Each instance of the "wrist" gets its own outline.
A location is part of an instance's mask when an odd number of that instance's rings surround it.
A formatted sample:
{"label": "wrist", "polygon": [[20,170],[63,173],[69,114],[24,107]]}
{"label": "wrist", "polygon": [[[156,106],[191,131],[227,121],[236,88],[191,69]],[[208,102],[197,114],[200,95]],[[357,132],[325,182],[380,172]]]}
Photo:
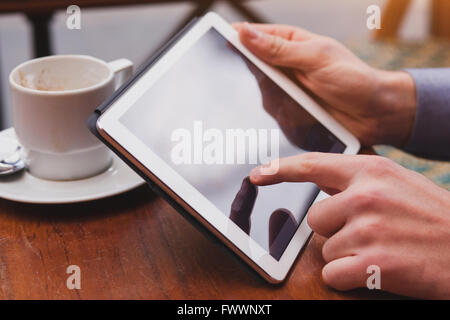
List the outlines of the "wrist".
{"label": "wrist", "polygon": [[416,97],[414,80],[409,73],[402,71],[392,71],[376,70],[376,79],[374,104],[374,108],[379,111],[379,119],[380,123],[379,128],[381,130],[380,137],[380,143],[401,147],[406,145],[412,132],[414,124],[416,111]]}

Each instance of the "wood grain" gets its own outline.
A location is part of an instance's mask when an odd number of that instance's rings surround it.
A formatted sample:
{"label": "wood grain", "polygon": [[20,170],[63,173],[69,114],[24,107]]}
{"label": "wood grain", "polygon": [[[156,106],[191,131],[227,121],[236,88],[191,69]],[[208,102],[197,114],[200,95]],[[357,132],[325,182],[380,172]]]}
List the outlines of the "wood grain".
{"label": "wood grain", "polygon": [[[0,200],[0,299],[337,299],[394,297],[380,292],[370,292],[364,289],[343,293],[332,290],[325,286],[321,280],[321,269],[324,264],[320,253],[324,238],[314,235],[301,255],[293,272],[284,285],[271,286],[254,273],[248,271],[235,259],[199,232],[163,200],[154,194],[146,185],[133,191],[111,198],[90,202],[66,205],[33,205]],[[66,268],[73,263],[81,268],[81,290],[69,290],[66,286]]]}

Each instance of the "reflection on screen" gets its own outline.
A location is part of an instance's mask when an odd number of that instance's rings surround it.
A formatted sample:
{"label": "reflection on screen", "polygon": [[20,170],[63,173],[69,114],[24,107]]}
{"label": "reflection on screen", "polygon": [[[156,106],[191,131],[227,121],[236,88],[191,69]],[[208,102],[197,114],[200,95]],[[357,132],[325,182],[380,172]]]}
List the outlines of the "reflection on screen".
{"label": "reflection on screen", "polygon": [[[245,142],[249,145],[264,136],[260,134],[266,132],[266,138],[279,131],[276,143],[277,150],[273,150],[270,138],[257,145],[258,149],[265,148],[265,153],[282,157],[290,156],[309,151],[334,152],[339,153],[344,151],[345,145],[310,115],[252,63],[240,53],[215,30],[211,29],[182,56],[120,119],[125,126],[220,210],[275,258],[279,260],[319,190],[313,183],[283,183],[271,186],[258,187],[250,183],[248,173],[258,164],[249,161],[262,154],[253,148],[242,149],[242,143],[234,141],[237,152],[234,162],[227,158],[230,149],[227,132],[231,129],[246,133]],[[254,141],[251,132],[257,135]]]}

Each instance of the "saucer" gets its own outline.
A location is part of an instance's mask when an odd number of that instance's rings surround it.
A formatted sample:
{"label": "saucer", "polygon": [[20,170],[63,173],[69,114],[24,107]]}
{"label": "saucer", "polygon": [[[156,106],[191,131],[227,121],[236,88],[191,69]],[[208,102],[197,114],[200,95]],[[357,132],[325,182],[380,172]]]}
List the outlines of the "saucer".
{"label": "saucer", "polygon": [[[95,176],[79,180],[61,181],[44,180],[33,176],[26,170],[20,173],[10,176],[0,177],[0,198],[27,203],[56,204],[82,202],[94,200],[112,196],[131,190],[145,183],[145,181],[131,169],[117,156],[113,153],[113,160],[111,166],[105,171]],[[9,128],[0,132],[0,138],[7,138],[16,139],[14,128]]]}

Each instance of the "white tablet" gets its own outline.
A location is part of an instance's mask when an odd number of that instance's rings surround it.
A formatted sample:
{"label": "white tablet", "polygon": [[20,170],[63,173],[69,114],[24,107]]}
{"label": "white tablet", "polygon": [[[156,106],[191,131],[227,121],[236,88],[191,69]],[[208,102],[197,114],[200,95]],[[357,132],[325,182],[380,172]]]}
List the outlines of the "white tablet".
{"label": "white tablet", "polygon": [[153,182],[172,199],[268,281],[278,283],[285,279],[295,260],[311,233],[305,215],[311,204],[327,196],[311,183],[283,183],[271,186],[255,187],[247,178],[252,168],[276,158],[314,151],[354,154],[359,150],[359,142],[293,82],[280,72],[257,58],[240,43],[237,32],[225,21],[215,13],[209,13],[196,22],[155,62],[150,64],[123,90],[113,98],[96,122],[96,131],[112,149],[124,156],[134,168]]}

